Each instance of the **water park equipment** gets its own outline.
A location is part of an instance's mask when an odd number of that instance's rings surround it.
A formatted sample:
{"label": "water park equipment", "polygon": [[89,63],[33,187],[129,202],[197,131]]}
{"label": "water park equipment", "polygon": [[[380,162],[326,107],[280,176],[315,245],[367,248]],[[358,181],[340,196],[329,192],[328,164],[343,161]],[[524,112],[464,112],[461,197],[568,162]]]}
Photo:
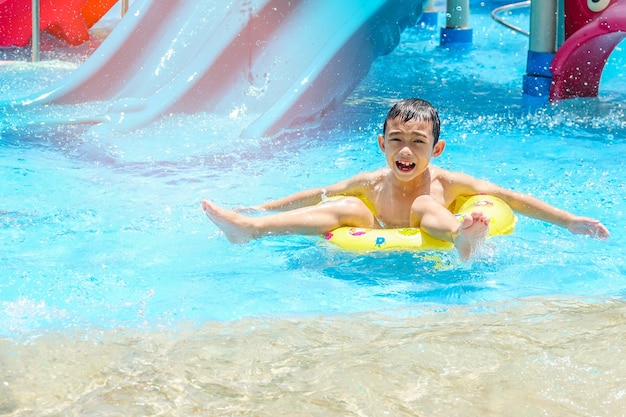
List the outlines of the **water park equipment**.
{"label": "water park equipment", "polygon": [[529,48],[527,54],[527,72],[523,78],[523,92],[528,95],[538,97],[547,97],[552,79],[552,75],[550,69],[550,65],[557,47],[557,20],[558,16],[557,5],[557,1],[551,0],[535,0],[530,2],[530,9]]}
{"label": "water park equipment", "polygon": [[440,43],[443,46],[452,44],[457,46],[468,45],[472,43],[473,31],[469,24],[470,9],[469,0],[447,0],[446,5],[446,25],[441,28]]}
{"label": "water park equipment", "polygon": [[[539,97],[549,97],[550,102],[577,97],[597,97],[602,71],[612,51],[626,36],[626,0],[568,0],[562,3],[552,0],[532,0],[530,4],[531,8],[530,37],[526,75],[523,88],[524,94]],[[562,43],[558,31],[559,26],[564,26],[564,40]]]}
{"label": "water park equipment", "polygon": [[[99,102],[91,114],[67,118],[69,123],[99,124],[112,131],[129,131],[141,127],[165,114],[206,111],[214,113],[251,115],[253,120],[242,127],[242,137],[271,135],[313,121],[343,100],[364,77],[374,59],[393,50],[398,43],[401,31],[416,22],[425,7],[430,10],[432,19],[433,0],[376,0],[362,1],[302,0],[287,2],[276,0],[219,0],[183,1],[135,0],[132,8],[94,54],[68,78],[37,94],[9,102],[0,102],[0,106],[15,112],[40,104],[73,104],[85,102]],[[532,0],[531,5],[531,22],[527,69],[523,85],[524,94],[557,100],[575,97],[597,95],[601,72],[612,50],[626,35],[626,0],[569,0],[564,3],[557,0]],[[41,0],[41,27],[70,43],[80,43],[88,34],[87,29],[116,2],[112,0]],[[0,0],[0,42],[23,46],[29,39],[30,0]],[[449,0],[446,4],[446,25],[441,30],[441,45],[471,44],[472,33],[469,24],[469,0]],[[565,39],[562,46],[558,28],[564,19]]]}
{"label": "water park equipment", "polygon": [[626,0],[567,0],[565,4],[565,41],[556,52],[550,68],[553,76],[550,91],[550,100],[556,100],[578,97],[597,97],[602,71],[612,51],[626,36]]}
{"label": "water park equipment", "polygon": [[89,39],[88,29],[92,27],[118,0],[39,0],[38,7],[33,8],[33,2],[29,0],[1,0],[0,5],[0,47],[16,46],[21,47],[27,46],[31,39],[32,32],[33,12],[38,12],[38,23],[41,29],[48,32],[72,45],[77,45]]}
{"label": "water park equipment", "polygon": [[401,30],[417,21],[423,8],[422,0],[351,0],[339,2],[332,0],[302,1],[260,0],[240,0],[236,1],[136,0],[128,12],[93,55],[68,78],[44,91],[14,102],[0,104],[18,109],[39,104],[71,104],[89,101],[102,103],[103,107],[96,115],[80,117],[79,123],[102,124],[114,131],[128,131],[141,127],[163,115],[173,113],[207,112],[229,114],[235,109],[257,117],[242,130],[242,137],[270,135],[314,119],[343,100],[364,77],[376,57],[391,52],[399,42]]}
{"label": "water park equipment", "polygon": [[502,6],[497,7],[491,11],[491,15],[492,19],[501,24],[515,31],[524,35],[529,36],[530,32],[526,30],[508,22],[499,15],[504,12],[508,12],[517,9],[528,8],[531,4],[530,0],[526,0],[521,2],[509,4]]}

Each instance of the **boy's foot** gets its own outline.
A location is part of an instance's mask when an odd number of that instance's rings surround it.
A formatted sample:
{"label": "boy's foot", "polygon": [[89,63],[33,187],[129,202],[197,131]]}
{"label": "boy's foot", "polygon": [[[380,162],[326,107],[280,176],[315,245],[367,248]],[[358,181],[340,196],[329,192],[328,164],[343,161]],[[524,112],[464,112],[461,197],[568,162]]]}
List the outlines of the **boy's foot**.
{"label": "boy's foot", "polygon": [[202,207],[208,218],[220,228],[231,243],[244,243],[254,238],[255,234],[255,229],[250,223],[247,217],[229,210],[222,208],[207,200],[202,200]]}
{"label": "boy's foot", "polygon": [[472,254],[484,241],[488,232],[489,218],[485,217],[481,212],[473,212],[464,218],[456,235],[453,240],[454,244],[458,251],[461,259],[468,260]]}

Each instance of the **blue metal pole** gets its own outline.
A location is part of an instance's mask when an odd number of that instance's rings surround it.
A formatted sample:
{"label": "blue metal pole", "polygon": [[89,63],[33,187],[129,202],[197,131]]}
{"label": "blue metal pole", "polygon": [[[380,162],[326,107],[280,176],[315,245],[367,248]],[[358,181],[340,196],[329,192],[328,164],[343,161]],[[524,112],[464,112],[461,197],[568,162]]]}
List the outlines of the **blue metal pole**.
{"label": "blue metal pole", "polygon": [[428,28],[436,29],[438,26],[439,14],[434,5],[434,0],[428,0],[423,9],[422,15],[417,25],[422,25],[423,27]]}
{"label": "blue metal pole", "polygon": [[557,31],[557,0],[532,0],[530,14],[530,33],[529,48],[527,58],[527,72],[523,80],[523,93],[535,97],[548,98],[552,79],[552,74],[550,71],[550,65],[555,54],[556,49]]}
{"label": "blue metal pole", "polygon": [[440,46],[453,44],[462,46],[471,44],[473,39],[473,31],[469,24],[469,17],[470,13],[469,4],[469,0],[448,0],[446,6],[446,26],[441,29]]}

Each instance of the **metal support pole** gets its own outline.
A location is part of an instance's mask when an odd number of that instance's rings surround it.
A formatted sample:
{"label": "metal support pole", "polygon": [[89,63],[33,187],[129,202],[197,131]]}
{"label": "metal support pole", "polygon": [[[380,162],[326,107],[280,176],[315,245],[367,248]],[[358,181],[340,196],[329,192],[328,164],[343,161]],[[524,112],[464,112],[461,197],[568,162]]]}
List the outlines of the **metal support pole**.
{"label": "metal support pole", "polygon": [[565,19],[564,0],[558,0],[557,11],[557,24],[555,52],[562,45],[565,39],[565,28],[564,30]]}
{"label": "metal support pole", "polygon": [[428,0],[423,9],[422,15],[419,21],[418,20],[418,24],[426,28],[431,28],[436,29],[438,26],[439,14],[435,8],[435,0]]}
{"label": "metal support pole", "polygon": [[426,4],[424,5],[423,10],[425,12],[435,12],[436,10],[434,5],[435,1],[436,0],[428,0]]}
{"label": "metal support pole", "polygon": [[532,0],[530,14],[530,34],[529,47],[527,59],[527,71],[523,81],[523,93],[535,97],[547,98],[549,94],[552,77],[550,70],[550,66],[556,50],[558,19],[557,20],[558,0]]}
{"label": "metal support pole", "polygon": [[472,44],[473,31],[470,27],[469,22],[470,11],[469,4],[469,0],[448,0],[446,6],[446,26],[441,29],[440,45],[445,45],[454,44],[462,46]]}
{"label": "metal support pole", "polygon": [[127,12],[129,7],[129,0],[122,0],[121,5],[121,17],[123,18]]}
{"label": "metal support pole", "polygon": [[469,0],[448,0],[446,7],[446,27],[451,28],[462,28],[469,27]]}
{"label": "metal support pole", "polygon": [[32,43],[31,41],[32,61],[37,63],[40,59],[40,7],[39,0],[32,0]]}
{"label": "metal support pole", "polygon": [[537,52],[554,53],[556,45],[557,9],[557,0],[532,0],[530,12],[530,33],[529,50]]}

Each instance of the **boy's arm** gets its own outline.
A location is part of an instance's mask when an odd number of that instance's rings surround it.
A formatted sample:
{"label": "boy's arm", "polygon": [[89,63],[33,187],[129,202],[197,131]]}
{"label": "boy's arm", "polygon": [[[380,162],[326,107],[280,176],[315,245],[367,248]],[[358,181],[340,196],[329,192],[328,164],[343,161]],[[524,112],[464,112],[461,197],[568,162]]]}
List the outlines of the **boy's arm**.
{"label": "boy's arm", "polygon": [[351,195],[358,196],[364,194],[363,186],[367,181],[370,174],[360,174],[356,176],[328,186],[304,190],[279,199],[270,201],[250,207],[251,210],[283,211],[315,205],[319,203],[325,198],[340,195]]}
{"label": "boy's arm", "polygon": [[307,206],[311,206],[319,203],[322,199],[324,195],[324,188],[315,188],[313,189],[304,190],[282,198],[270,201],[250,207],[254,210],[284,211]]}
{"label": "boy's arm", "polygon": [[576,215],[553,206],[543,201],[529,195],[497,187],[500,188],[500,193],[494,194],[506,202],[514,211],[524,215],[542,220],[566,228],[572,233],[590,235],[601,238],[606,238],[610,235],[608,229],[598,220],[586,217]]}
{"label": "boy's arm", "polygon": [[455,196],[479,194],[488,194],[496,196],[506,202],[515,212],[566,228],[572,233],[590,235],[601,238],[606,238],[610,235],[608,229],[598,220],[586,217],[579,216],[553,206],[541,200],[529,195],[501,187],[487,181],[481,180],[462,174],[453,173],[449,179],[449,185]]}

